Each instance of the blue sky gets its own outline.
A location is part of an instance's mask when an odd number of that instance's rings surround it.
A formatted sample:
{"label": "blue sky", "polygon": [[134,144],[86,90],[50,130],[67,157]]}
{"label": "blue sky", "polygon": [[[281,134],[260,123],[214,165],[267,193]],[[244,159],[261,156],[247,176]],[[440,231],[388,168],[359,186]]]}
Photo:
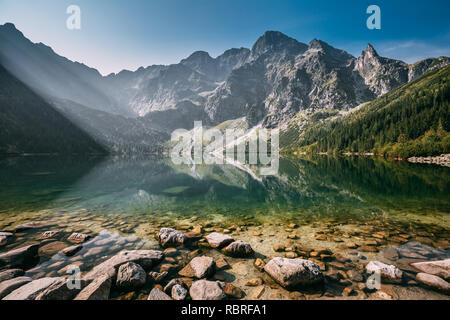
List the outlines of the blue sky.
{"label": "blue sky", "polygon": [[[103,74],[127,69],[134,70],[141,66],[176,63],[196,50],[208,51],[214,57],[233,47],[250,47],[267,29],[280,31],[306,44],[315,37],[358,56],[368,43],[372,43],[381,55],[412,62],[428,57],[445,55],[450,57],[450,25],[448,15],[450,11],[450,0],[409,1],[383,0],[304,1],[295,0],[117,0],[0,0],[0,24],[11,22],[33,42],[42,42],[52,47],[57,53],[96,68]],[[67,30],[66,25],[66,8],[73,3],[81,8],[81,30]],[[377,4],[381,9],[381,30],[370,30],[366,28],[367,6]]]}

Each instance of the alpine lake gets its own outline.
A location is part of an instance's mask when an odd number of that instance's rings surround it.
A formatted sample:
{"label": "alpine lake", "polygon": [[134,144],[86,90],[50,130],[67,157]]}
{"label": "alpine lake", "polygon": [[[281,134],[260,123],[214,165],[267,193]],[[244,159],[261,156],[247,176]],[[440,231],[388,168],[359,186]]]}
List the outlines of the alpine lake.
{"label": "alpine lake", "polygon": [[[151,271],[168,272],[164,285],[195,256],[204,255],[215,258],[217,271],[209,278],[230,283],[239,290],[242,299],[449,299],[448,295],[417,283],[411,262],[450,259],[450,168],[426,164],[415,164],[368,157],[332,157],[326,156],[281,158],[278,175],[259,176],[257,167],[238,167],[231,165],[174,165],[169,158],[153,157],[94,157],[22,156],[0,158],[0,231],[14,233],[0,244],[0,254],[33,243],[39,244],[39,257],[25,269],[25,275],[34,278],[67,276],[68,265],[77,265],[83,273],[123,250],[148,249],[165,250],[165,259]],[[294,291],[284,289],[262,271],[259,264],[266,263],[273,257],[303,258],[317,262],[326,277],[322,287]],[[374,260],[394,265],[404,272],[404,281],[398,284],[382,284],[381,290],[367,290],[365,264]],[[248,258],[232,258],[210,247],[203,237],[212,232],[220,232],[249,243],[256,253]],[[188,234],[200,234],[200,239],[190,247],[162,248],[156,236],[162,227],[173,228]],[[149,282],[140,289],[129,291],[111,290],[110,299],[146,299],[155,283]],[[74,232],[90,236],[80,251],[69,257],[61,254],[61,250],[74,244],[67,239]],[[33,228],[15,228],[30,222],[36,223]]]}

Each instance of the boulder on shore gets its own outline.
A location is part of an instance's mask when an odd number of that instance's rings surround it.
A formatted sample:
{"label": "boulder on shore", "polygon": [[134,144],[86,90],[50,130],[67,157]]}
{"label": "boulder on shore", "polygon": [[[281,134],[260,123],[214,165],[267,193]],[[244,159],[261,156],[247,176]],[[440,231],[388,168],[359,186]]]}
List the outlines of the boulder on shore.
{"label": "boulder on shore", "polygon": [[20,276],[22,277],[18,277],[8,280],[4,281],[0,283],[0,299],[1,299],[20,287],[32,281],[32,279],[28,277]]}
{"label": "boulder on shore", "polygon": [[226,246],[234,241],[232,237],[228,235],[215,232],[214,232],[205,237],[211,247],[214,248],[220,249]]}
{"label": "boulder on shore", "polygon": [[222,300],[227,296],[223,290],[222,284],[218,281],[199,280],[194,282],[193,283],[189,292],[192,300]]}
{"label": "boulder on shore", "polygon": [[171,228],[161,228],[159,234],[158,233],[158,238],[160,242],[163,247],[174,246],[172,247],[182,246],[186,243],[187,239],[187,237],[181,232]]}
{"label": "boulder on shore", "polygon": [[388,265],[378,261],[370,261],[366,266],[366,272],[370,274],[379,274],[381,278],[381,280],[385,282],[396,283],[401,283],[402,281],[403,276],[403,272],[395,266],[393,265]]}
{"label": "boulder on shore", "polygon": [[4,281],[12,279],[16,277],[22,276],[24,275],[24,271],[21,269],[6,269],[8,270],[1,271],[0,274],[0,283]]}
{"label": "boulder on shore", "polygon": [[277,257],[271,260],[265,265],[264,270],[277,282],[282,286],[286,288],[292,288],[313,285],[323,282],[324,278],[319,266],[312,261],[299,259],[292,259]]}
{"label": "boulder on shore", "polygon": [[196,257],[191,260],[188,265],[185,266],[179,273],[181,276],[201,279],[206,278],[214,274],[216,266],[214,259],[210,257],[204,256]]}
{"label": "boulder on shore", "polygon": [[146,281],[146,273],[144,269],[139,265],[133,262],[129,262],[124,264],[119,267],[117,277],[116,286],[123,289],[135,289],[145,285]]}
{"label": "boulder on shore", "polygon": [[94,280],[79,293],[73,300],[108,300],[112,283],[112,278],[107,274],[103,274],[105,275],[100,276]]}

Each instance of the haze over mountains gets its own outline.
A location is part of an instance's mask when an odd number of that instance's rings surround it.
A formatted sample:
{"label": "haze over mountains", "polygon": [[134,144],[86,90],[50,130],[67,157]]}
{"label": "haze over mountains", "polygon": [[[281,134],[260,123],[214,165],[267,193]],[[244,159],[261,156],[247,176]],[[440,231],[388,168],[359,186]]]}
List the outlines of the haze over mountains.
{"label": "haze over mountains", "polygon": [[372,100],[430,71],[449,64],[449,57],[432,58],[412,64],[379,56],[374,48],[369,44],[359,57],[355,57],[322,41],[315,39],[308,44],[301,43],[279,32],[269,31],[259,38],[251,49],[230,49],[214,59],[204,51],[197,51],[179,63],[167,66],[157,65],[142,67],[135,71],[124,71],[104,77],[97,70],[57,55],[51,48],[41,43],[35,45],[11,24],[0,25],[0,64],[14,76],[32,89],[109,150],[118,151],[146,151],[152,149],[151,144],[165,142],[173,130],[179,128],[192,129],[195,120],[202,120],[205,125],[217,125],[225,121],[244,117],[250,127],[258,124],[270,128],[278,127],[286,129],[294,121],[299,122],[298,114],[307,115],[322,111],[338,113],[345,113],[361,104]]}

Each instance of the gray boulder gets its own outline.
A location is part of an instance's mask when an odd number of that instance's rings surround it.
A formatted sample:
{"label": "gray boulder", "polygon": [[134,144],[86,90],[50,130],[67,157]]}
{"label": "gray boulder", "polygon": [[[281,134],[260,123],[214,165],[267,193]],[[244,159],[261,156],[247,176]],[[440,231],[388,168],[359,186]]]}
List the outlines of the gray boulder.
{"label": "gray boulder", "polygon": [[318,265],[311,261],[299,259],[291,259],[276,257],[271,260],[265,265],[264,270],[277,282],[282,286],[286,288],[294,288],[296,287],[314,285],[323,282],[323,275]]}
{"label": "gray boulder", "polygon": [[254,251],[249,243],[245,242],[241,240],[239,240],[231,243],[221,250],[227,255],[234,257],[246,257],[250,256],[254,254]]}
{"label": "gray boulder", "polygon": [[154,266],[158,264],[163,259],[164,255],[161,251],[151,250],[131,250],[129,251],[123,251],[114,256],[102,263],[93,268],[91,271],[84,276],[84,279],[89,280],[93,280],[105,274],[109,275],[111,278],[115,277],[118,269],[122,264],[129,262],[133,262],[141,266],[145,270],[151,269]]}
{"label": "gray boulder", "polygon": [[52,284],[38,295],[34,300],[70,300],[74,299],[79,292],[87,285],[87,281],[80,279],[79,286],[75,286],[72,279],[65,279],[65,278]]}
{"label": "gray boulder", "polygon": [[218,281],[199,280],[194,282],[190,288],[189,292],[192,300],[223,300],[226,296],[221,283]]}
{"label": "gray boulder", "polygon": [[163,247],[173,246],[175,247],[179,246],[183,246],[187,240],[187,237],[181,232],[171,228],[162,228],[159,233],[158,236],[160,242]]}
{"label": "gray boulder", "polygon": [[213,248],[217,248],[219,249],[224,247],[233,242],[234,240],[231,236],[224,234],[214,232],[205,237],[211,247]]}
{"label": "gray boulder", "polygon": [[196,257],[191,260],[188,265],[187,265],[178,273],[182,276],[195,278],[199,279],[206,278],[214,274],[216,266],[214,259],[210,257],[204,256]]}
{"label": "gray boulder", "polygon": [[107,274],[103,274],[105,275],[100,276],[95,279],[80,292],[73,300],[108,300],[112,283],[112,278]]}
{"label": "gray boulder", "polygon": [[128,262],[120,266],[118,272],[117,277],[116,286],[123,289],[135,289],[145,285],[146,281],[146,272],[141,266],[137,264],[132,262]]}
{"label": "gray boulder", "polygon": [[403,276],[403,272],[395,266],[393,265],[388,265],[378,261],[370,261],[366,266],[366,272],[370,274],[378,274],[381,276],[381,280],[385,282],[396,283],[401,283],[402,281]]}

